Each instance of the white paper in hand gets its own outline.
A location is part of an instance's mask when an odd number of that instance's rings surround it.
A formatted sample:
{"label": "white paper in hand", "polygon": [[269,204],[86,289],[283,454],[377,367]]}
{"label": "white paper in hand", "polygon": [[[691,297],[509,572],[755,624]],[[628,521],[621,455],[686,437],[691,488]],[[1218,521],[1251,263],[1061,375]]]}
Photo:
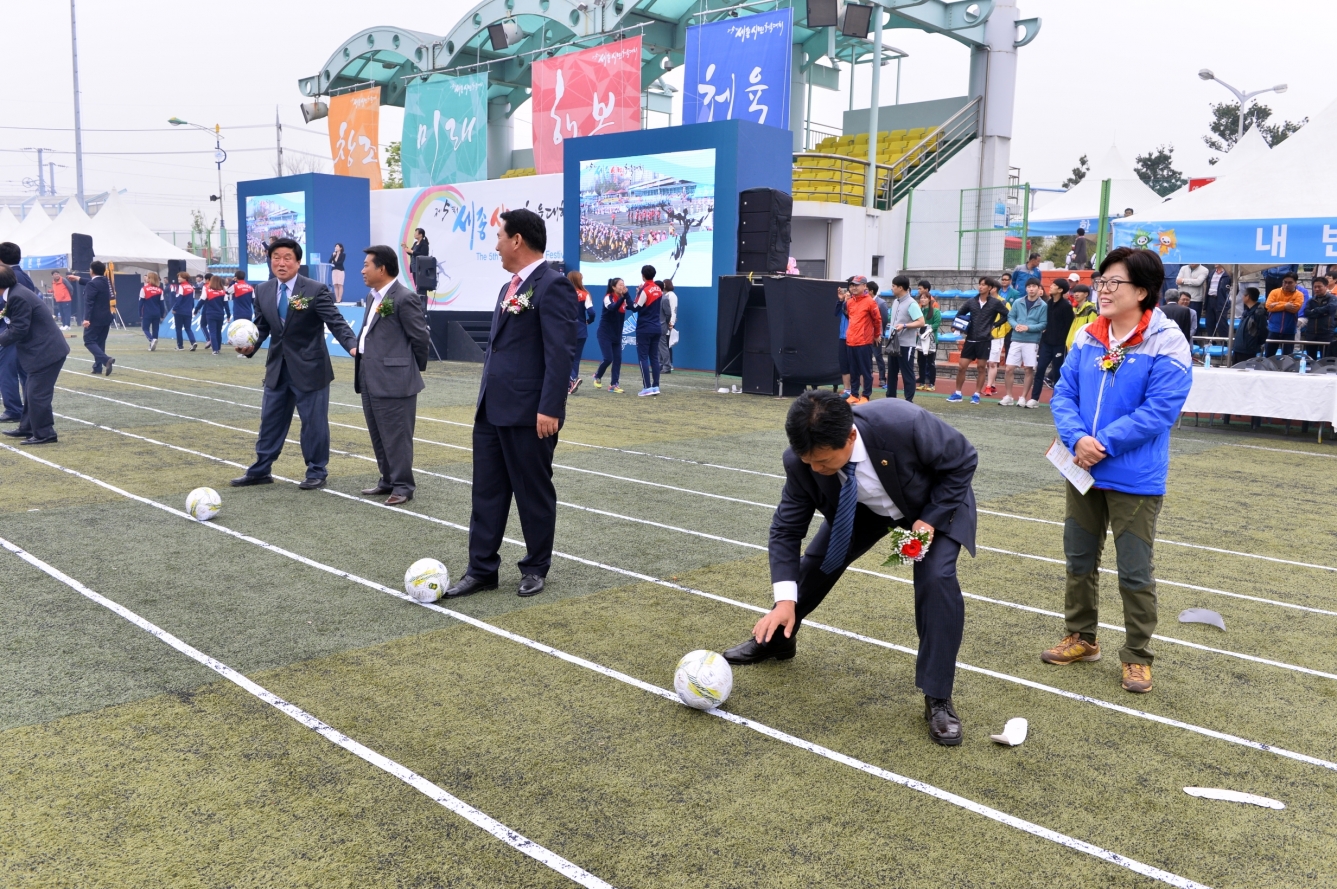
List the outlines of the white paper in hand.
{"label": "white paper in hand", "polygon": [[1083,495],[1087,493],[1094,483],[1092,475],[1077,464],[1074,456],[1060,440],[1055,438],[1045,455],[1059,470],[1062,475]]}

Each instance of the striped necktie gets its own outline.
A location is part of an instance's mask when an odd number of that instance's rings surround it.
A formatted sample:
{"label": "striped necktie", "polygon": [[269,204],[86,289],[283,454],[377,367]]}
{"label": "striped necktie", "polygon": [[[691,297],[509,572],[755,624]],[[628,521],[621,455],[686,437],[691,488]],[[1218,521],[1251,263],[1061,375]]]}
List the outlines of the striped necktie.
{"label": "striped necktie", "polygon": [[279,290],[277,310],[281,321],[286,325],[286,317],[289,306],[288,287],[287,283],[281,282]]}
{"label": "striped necktie", "polygon": [[828,540],[827,552],[821,566],[821,571],[830,576],[843,568],[852,536],[858,489],[856,473],[857,462],[849,461],[844,468],[846,477],[841,489],[836,513]]}

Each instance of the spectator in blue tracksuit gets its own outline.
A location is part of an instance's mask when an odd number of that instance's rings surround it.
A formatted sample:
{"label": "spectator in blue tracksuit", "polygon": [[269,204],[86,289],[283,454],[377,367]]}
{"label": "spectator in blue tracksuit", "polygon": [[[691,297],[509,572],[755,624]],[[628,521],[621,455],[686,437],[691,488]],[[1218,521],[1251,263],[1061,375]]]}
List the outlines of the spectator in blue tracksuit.
{"label": "spectator in blue tracksuit", "polygon": [[1064,540],[1067,573],[1065,611],[1068,636],[1042,654],[1042,661],[1058,665],[1097,660],[1101,652],[1097,643],[1100,561],[1108,530],[1112,531],[1125,628],[1125,643],[1120,652],[1123,689],[1136,693],[1150,692],[1153,652],[1148,648],[1158,620],[1153,563],[1153,543],[1168,476],[1170,432],[1192,387],[1190,347],[1179,329],[1156,306],[1164,279],[1164,268],[1156,252],[1119,247],[1103,258],[1095,283],[1100,316],[1076,335],[1050,402],[1059,438],[1095,480],[1084,495],[1067,483]]}
{"label": "spectator in blue tracksuit", "polygon": [[603,388],[603,374],[611,364],[612,370],[609,391],[613,393],[622,393],[623,389],[619,386],[622,349],[622,335],[628,299],[628,291],[623,278],[613,278],[608,281],[606,293],[602,299],[602,309],[596,334],[602,355],[602,360],[595,372],[593,382],[596,389]]}
{"label": "spectator in blue tracksuit", "polygon": [[187,272],[179,272],[178,280],[173,289],[173,297],[171,306],[176,334],[177,351],[183,351],[183,332],[190,339],[191,351],[195,351],[197,347],[192,325],[195,289]]}
{"label": "spectator in blue tracksuit", "polygon": [[571,271],[566,275],[574,286],[580,305],[580,321],[578,325],[576,349],[574,354],[568,391],[568,395],[575,394],[580,385],[581,381],[579,374],[581,360],[588,336],[588,325],[593,322],[595,315],[592,300],[589,293],[583,286],[583,275],[578,271]]}
{"label": "spectator in blue tracksuit", "polygon": [[[23,410],[22,392],[28,376],[19,365],[17,347],[12,345],[0,348],[0,401],[3,405],[3,412],[0,416],[0,422],[21,422]],[[0,262],[10,267],[15,276],[18,285],[37,293],[41,293],[28,274],[20,266],[22,255],[21,248],[13,242],[2,242],[0,246]],[[0,333],[9,325],[4,318],[0,316]],[[0,310],[3,310],[4,302],[0,300]]]}
{"label": "spectator in blue tracksuit", "polygon": [[643,280],[635,301],[628,305],[628,310],[637,314],[636,338],[638,359],[643,381],[643,389],[637,394],[642,397],[660,395],[660,368],[659,343],[663,331],[659,301],[664,293],[654,279],[657,270],[651,265],[644,265],[641,270]]}
{"label": "spectator in blue tracksuit", "polygon": [[201,317],[201,326],[206,335],[213,354],[220,355],[222,327],[227,314],[226,301],[226,291],[221,276],[214,275],[209,280],[201,294],[195,310]]}

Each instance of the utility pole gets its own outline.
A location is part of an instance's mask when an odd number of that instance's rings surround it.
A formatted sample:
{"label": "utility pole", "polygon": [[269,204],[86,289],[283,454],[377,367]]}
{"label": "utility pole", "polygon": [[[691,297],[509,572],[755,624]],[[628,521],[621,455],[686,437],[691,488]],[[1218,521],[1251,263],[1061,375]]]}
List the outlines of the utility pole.
{"label": "utility pole", "polygon": [[49,194],[53,196],[56,194],[56,188],[54,176],[55,165],[54,162],[48,162],[49,172],[48,182]]}
{"label": "utility pole", "polygon": [[71,18],[71,40],[73,67],[73,84],[75,139],[76,171],[76,196],[80,207],[85,209],[82,145],[79,76],[77,42],[77,29],[75,8],[76,0],[70,0]]}
{"label": "utility pole", "polygon": [[46,190],[44,173],[43,148],[37,148],[39,180],[38,186],[39,192],[39,196],[46,196]]}
{"label": "utility pole", "polygon": [[877,183],[878,121],[882,56],[883,23],[885,12],[880,4],[874,2],[873,9],[874,28],[871,93],[870,98],[868,160],[865,184],[865,208],[874,209]]}
{"label": "utility pole", "polygon": [[279,178],[284,175],[282,138],[282,128],[279,116],[279,109],[276,104],[275,119],[277,159],[276,171]]}

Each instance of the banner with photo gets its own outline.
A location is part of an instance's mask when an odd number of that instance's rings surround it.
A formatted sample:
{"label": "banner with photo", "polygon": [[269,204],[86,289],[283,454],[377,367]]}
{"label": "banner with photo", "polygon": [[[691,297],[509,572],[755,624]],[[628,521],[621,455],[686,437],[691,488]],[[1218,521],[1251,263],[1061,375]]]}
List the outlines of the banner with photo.
{"label": "banner with photo", "polygon": [[483,72],[460,77],[441,77],[425,82],[413,81],[406,90],[401,147],[401,156],[404,187],[413,188],[475,181],[487,179],[487,106],[488,74]]}
{"label": "banner with photo", "polygon": [[328,126],[334,174],[368,179],[372,190],[382,189],[382,179],[379,150],[379,123],[380,87],[342,94],[329,98]]}
{"label": "banner with photo", "polygon": [[737,119],[788,129],[792,48],[793,8],[787,7],[770,12],[688,27],[686,37],[683,100],[683,124],[690,124]]}
{"label": "banner with photo", "polygon": [[642,38],[639,36],[535,62],[532,69],[532,140],[536,169],[539,174],[560,173],[563,168],[563,144],[565,139],[640,129],[641,64]]}
{"label": "banner with photo", "polygon": [[278,194],[246,196],[245,204],[246,270],[251,281],[263,281],[269,277],[268,244],[275,238],[290,238],[297,242],[306,255],[306,192],[299,191]]}
{"label": "banner with photo", "polygon": [[495,248],[501,213],[509,209],[529,208],[545,221],[547,236],[545,259],[555,262],[563,261],[563,176],[551,175],[487,180],[418,189],[389,189],[371,194],[371,236],[373,243],[396,245],[400,251],[401,281],[410,288],[415,287],[408,272],[408,252],[416,228],[425,229],[431,255],[437,262],[437,289],[428,293],[427,310],[493,311],[502,286],[509,280]]}

